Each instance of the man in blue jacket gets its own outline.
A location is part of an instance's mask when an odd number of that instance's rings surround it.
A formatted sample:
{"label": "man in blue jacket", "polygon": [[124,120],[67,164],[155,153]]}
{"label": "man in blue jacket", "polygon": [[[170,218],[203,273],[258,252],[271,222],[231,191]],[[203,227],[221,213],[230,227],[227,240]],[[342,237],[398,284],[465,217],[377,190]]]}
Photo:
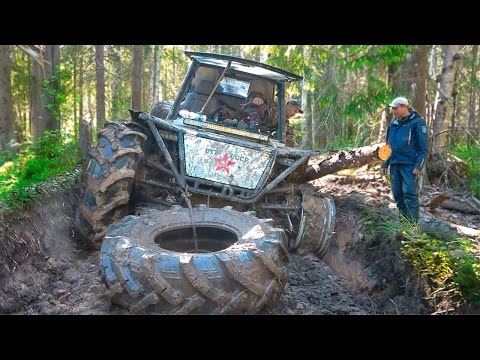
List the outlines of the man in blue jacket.
{"label": "man in blue jacket", "polygon": [[426,159],[428,148],[428,134],[426,122],[421,116],[409,107],[408,100],[403,97],[397,97],[388,105],[394,112],[395,118],[389,126],[387,130],[386,141],[390,146],[392,151],[391,155],[382,165],[380,170],[381,174],[386,174],[389,166],[392,189],[392,193],[401,214],[407,219],[412,222],[417,223],[419,215],[419,200],[418,196],[416,178],[421,172]]}

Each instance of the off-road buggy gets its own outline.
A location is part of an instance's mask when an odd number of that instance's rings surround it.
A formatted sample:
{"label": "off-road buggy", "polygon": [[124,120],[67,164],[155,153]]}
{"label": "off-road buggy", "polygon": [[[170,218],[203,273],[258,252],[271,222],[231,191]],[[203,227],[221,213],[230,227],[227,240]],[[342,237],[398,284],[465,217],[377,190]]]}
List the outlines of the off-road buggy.
{"label": "off-road buggy", "polygon": [[[192,63],[173,103],[162,102],[155,105],[150,114],[130,109],[131,121],[110,121],[99,134],[97,146],[92,149],[76,220],[77,231],[95,248],[101,248],[101,262],[104,276],[113,302],[135,312],[156,313],[252,313],[279,296],[286,280],[289,251],[313,252],[321,256],[328,247],[334,224],[335,207],[332,199],[323,197],[301,185],[296,185],[296,174],[305,171],[308,160],[315,152],[285,147],[285,87],[288,82],[302,80],[298,75],[261,63],[233,56],[198,52],[186,52]],[[254,95],[265,100],[261,118],[244,111]]]}

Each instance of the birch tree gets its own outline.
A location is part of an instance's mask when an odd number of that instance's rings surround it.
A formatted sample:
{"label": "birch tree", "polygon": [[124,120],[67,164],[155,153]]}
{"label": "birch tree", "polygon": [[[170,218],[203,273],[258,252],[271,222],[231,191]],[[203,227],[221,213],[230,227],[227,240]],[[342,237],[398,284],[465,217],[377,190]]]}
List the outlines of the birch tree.
{"label": "birch tree", "polygon": [[[307,101],[308,92],[307,81],[307,71],[306,69],[309,62],[310,52],[308,46],[304,46],[303,49],[304,68],[303,72],[303,76],[301,96],[301,102],[302,110],[304,110],[304,118],[301,124],[302,137],[301,140],[301,148],[306,148],[308,140],[308,126]],[[313,127],[312,130],[313,133]]]}
{"label": "birch tree", "polygon": [[437,57],[437,45],[432,45],[431,53],[429,63],[429,68],[428,72],[429,76],[433,79],[435,79],[436,75]]}

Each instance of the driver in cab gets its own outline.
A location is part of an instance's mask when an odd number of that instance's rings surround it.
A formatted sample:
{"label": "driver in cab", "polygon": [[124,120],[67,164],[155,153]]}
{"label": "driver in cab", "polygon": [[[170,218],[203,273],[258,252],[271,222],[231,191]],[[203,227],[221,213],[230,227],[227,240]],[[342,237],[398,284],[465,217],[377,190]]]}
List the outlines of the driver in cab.
{"label": "driver in cab", "polygon": [[258,94],[253,94],[251,98],[252,100],[246,103],[240,108],[239,113],[239,123],[238,128],[243,128],[250,131],[256,131],[261,128],[265,125],[265,121],[267,106],[264,99]]}

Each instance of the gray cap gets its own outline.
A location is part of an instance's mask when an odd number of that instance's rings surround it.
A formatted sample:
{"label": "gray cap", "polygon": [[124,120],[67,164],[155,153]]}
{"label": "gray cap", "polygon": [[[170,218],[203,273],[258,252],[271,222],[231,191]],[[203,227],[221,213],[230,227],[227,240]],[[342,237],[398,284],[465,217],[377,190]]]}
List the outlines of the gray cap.
{"label": "gray cap", "polygon": [[395,107],[399,105],[407,105],[408,107],[408,100],[404,97],[397,97],[387,106],[390,107]]}
{"label": "gray cap", "polygon": [[301,114],[303,114],[304,113],[299,103],[296,99],[291,99],[286,103],[289,104],[290,104],[294,106],[298,109]]}

